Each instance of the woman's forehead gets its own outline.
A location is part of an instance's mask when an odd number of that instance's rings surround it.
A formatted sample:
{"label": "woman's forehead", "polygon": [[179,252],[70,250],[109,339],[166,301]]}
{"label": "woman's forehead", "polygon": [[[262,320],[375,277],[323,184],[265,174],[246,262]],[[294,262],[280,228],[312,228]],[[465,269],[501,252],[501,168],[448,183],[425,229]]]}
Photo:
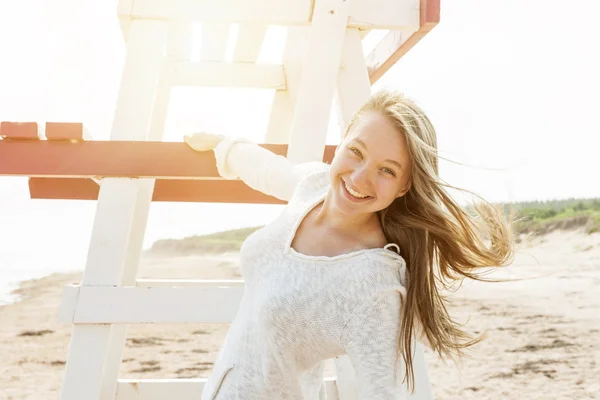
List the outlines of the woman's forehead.
{"label": "woman's forehead", "polygon": [[402,156],[406,148],[406,139],[404,135],[388,118],[376,113],[370,113],[362,118],[351,130],[346,138],[348,142],[353,142],[365,147],[369,150],[384,152],[393,155]]}

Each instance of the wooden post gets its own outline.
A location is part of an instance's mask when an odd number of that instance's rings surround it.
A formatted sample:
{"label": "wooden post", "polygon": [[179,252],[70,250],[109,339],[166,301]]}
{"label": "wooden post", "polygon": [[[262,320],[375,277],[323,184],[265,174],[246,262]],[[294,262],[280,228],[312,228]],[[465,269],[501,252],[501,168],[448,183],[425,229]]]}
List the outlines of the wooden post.
{"label": "wooden post", "polygon": [[307,45],[310,29],[306,27],[287,27],[288,30],[282,60],[285,72],[286,88],[281,90],[276,90],[274,97],[270,115],[269,123],[265,140],[266,143],[285,144],[289,143],[295,106],[297,100],[301,77],[303,63]]}
{"label": "wooden post", "polygon": [[[153,180],[141,181],[115,178],[104,180],[101,185],[98,203],[87,260],[82,282],[83,286],[116,286],[128,283],[137,275],[137,266],[141,250],[152,189]],[[111,140],[145,140],[149,131],[152,109],[167,36],[166,22],[134,20],[130,25],[127,46],[127,53],[111,136]],[[111,325],[75,325],[70,344],[61,396],[62,400],[96,400],[113,399],[116,392],[118,367],[125,338],[125,326],[115,328]]]}
{"label": "wooden post", "polygon": [[331,108],[338,75],[349,10],[349,1],[343,0],[316,0],[308,45],[303,65],[297,100],[294,111],[292,128],[287,156],[293,163],[321,160],[325,143]]}

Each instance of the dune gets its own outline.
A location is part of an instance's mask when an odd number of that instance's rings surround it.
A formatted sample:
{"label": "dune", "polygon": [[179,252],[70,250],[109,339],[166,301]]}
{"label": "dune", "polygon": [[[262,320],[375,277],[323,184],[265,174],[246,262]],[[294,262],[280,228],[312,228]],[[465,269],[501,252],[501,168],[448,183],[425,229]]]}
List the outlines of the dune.
{"label": "dune", "polygon": [[[471,348],[458,364],[441,360],[433,353],[426,353],[435,399],[600,399],[600,295],[600,233],[587,234],[581,230],[566,231],[558,230],[542,236],[530,237],[520,242],[515,262],[509,267],[490,274],[487,278],[520,279],[516,281],[496,283],[465,282],[457,292],[448,294],[451,303],[449,309],[453,317],[475,333],[487,333],[487,339]],[[80,281],[81,273],[51,275],[41,279],[24,282],[17,291],[21,301],[0,308],[0,352],[2,356],[0,380],[0,399],[39,399],[58,398],[60,390],[72,327],[57,323],[57,313],[64,285]],[[127,341],[119,374],[121,378],[194,378],[207,376],[230,324],[175,324],[169,325],[134,325],[129,327]],[[223,279],[240,278],[237,252],[206,256],[198,255],[155,254],[150,252],[144,255],[140,269],[140,278],[184,278]]]}

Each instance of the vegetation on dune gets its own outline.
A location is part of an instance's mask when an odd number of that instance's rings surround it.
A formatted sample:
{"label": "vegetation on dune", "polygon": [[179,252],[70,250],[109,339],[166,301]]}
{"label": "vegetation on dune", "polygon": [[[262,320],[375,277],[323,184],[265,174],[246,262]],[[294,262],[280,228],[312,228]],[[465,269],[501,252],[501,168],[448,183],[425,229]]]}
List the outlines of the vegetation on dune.
{"label": "vegetation on dune", "polygon": [[[567,199],[562,200],[524,202],[498,205],[506,210],[507,215],[513,215],[515,220],[514,229],[517,234],[523,234],[543,235],[558,229],[573,229],[582,228],[588,233],[600,232],[600,199]],[[180,255],[203,254],[214,254],[239,251],[244,240],[252,233],[262,227],[251,227],[214,233],[207,235],[186,237],[182,239],[166,239],[155,242],[149,251],[156,254],[175,254]]]}
{"label": "vegetation on dune", "polygon": [[150,249],[151,253],[189,255],[194,254],[215,254],[229,252],[239,251],[244,240],[252,233],[261,228],[259,226],[226,231],[205,235],[188,237],[181,239],[165,239],[156,241]]}
{"label": "vegetation on dune", "polygon": [[545,201],[525,202],[503,205],[506,210],[512,209],[516,220],[514,227],[516,233],[531,233],[537,235],[543,235],[558,229],[571,229],[582,228],[589,234],[596,232],[600,232],[600,199],[596,198],[592,199],[573,199]]}

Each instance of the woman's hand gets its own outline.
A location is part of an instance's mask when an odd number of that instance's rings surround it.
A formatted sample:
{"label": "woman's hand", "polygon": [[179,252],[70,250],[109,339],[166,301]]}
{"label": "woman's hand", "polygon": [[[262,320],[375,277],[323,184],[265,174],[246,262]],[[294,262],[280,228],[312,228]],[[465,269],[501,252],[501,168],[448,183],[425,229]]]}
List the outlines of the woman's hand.
{"label": "woman's hand", "polygon": [[213,150],[225,137],[224,135],[214,134],[203,132],[202,132],[184,136],[184,142],[190,146],[193,150],[198,151],[206,151]]}

